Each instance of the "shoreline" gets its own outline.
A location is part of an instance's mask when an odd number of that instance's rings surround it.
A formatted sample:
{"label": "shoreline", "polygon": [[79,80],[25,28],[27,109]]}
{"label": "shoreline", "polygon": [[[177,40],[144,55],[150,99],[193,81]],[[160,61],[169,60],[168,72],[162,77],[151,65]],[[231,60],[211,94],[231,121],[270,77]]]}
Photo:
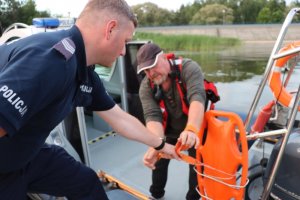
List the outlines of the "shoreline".
{"label": "shoreline", "polygon": [[[266,25],[260,24],[242,25],[202,25],[194,26],[196,25],[176,26],[172,26],[150,27],[141,27],[137,28],[137,31],[142,32],[149,32],[154,33],[182,35],[184,34],[189,35],[203,35],[219,37],[226,38],[238,38],[243,42],[256,43],[260,42],[269,43],[275,42],[277,38],[282,27],[282,24],[264,24]],[[300,40],[300,34],[299,30],[300,28],[300,24],[295,23],[290,25],[286,34],[286,40],[291,41]]]}

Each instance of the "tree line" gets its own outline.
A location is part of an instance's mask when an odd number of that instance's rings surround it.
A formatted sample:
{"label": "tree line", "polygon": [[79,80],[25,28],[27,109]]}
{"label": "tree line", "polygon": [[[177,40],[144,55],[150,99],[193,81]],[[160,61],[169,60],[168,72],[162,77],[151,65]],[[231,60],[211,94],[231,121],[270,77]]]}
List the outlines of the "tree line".
{"label": "tree line", "polygon": [[[194,0],[193,4],[183,5],[176,11],[172,11],[162,8],[155,4],[150,2],[136,5],[131,7],[137,16],[139,22],[139,26],[156,26],[179,25],[200,25],[223,24],[242,24],[265,23],[282,23],[290,9],[294,7],[300,7],[300,3],[299,0],[293,0],[291,4],[286,6],[286,0]],[[35,1],[33,0],[0,0],[0,33],[11,24],[17,22],[31,24],[34,17],[50,17],[52,14],[47,11],[37,11]],[[293,21],[300,22],[300,17],[299,16]]]}
{"label": "tree line", "polygon": [[20,0],[22,1],[14,0],[0,0],[0,35],[5,29],[6,28],[13,23],[18,22],[28,24],[32,24],[32,19],[36,17],[49,17],[50,13],[46,11],[37,11],[36,9],[36,5],[34,0]]}
{"label": "tree line", "polygon": [[[174,25],[185,25],[189,24],[194,25],[204,25],[227,24],[243,24],[266,23],[282,23],[290,9],[296,7],[300,7],[300,2],[297,0],[292,1],[290,5],[287,5],[285,0],[194,0],[193,4],[186,5],[182,5],[178,11],[171,11],[161,8],[157,5],[152,3],[145,3],[136,5],[132,7],[137,16],[140,26],[151,26]],[[300,17],[295,18],[295,22],[300,22]]]}

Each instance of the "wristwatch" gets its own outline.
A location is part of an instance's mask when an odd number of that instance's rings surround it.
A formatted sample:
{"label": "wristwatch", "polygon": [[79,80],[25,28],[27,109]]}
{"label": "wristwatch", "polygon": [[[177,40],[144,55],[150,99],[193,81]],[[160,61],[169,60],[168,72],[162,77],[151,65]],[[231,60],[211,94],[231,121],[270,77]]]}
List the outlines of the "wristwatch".
{"label": "wristwatch", "polygon": [[166,141],[165,137],[161,137],[159,138],[163,141],[162,142],[159,146],[154,148],[154,149],[158,151],[164,148],[165,144],[165,139]]}

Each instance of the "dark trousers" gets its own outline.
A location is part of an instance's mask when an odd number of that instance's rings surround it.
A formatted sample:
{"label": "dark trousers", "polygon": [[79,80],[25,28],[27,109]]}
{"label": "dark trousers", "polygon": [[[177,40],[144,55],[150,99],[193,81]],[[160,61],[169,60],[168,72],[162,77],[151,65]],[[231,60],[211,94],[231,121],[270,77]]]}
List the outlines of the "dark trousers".
{"label": "dark trousers", "polygon": [[[170,160],[168,159],[161,159],[156,163],[155,167],[156,166],[155,170],[152,171],[152,184],[150,187],[150,192],[152,196],[156,198],[160,198],[164,196],[165,192],[164,188],[165,188],[167,180],[168,172],[168,168]],[[197,174],[193,168],[194,167],[193,165],[189,165],[189,189],[186,195],[186,199],[189,200],[198,200],[200,199],[200,195],[198,193],[195,188],[198,186],[197,178]],[[195,157],[196,153],[196,149],[192,148],[188,150],[188,154],[193,157]],[[177,139],[172,138],[167,138],[167,143],[174,144],[172,145],[176,144],[177,140]]]}
{"label": "dark trousers", "polygon": [[71,200],[108,200],[108,199],[100,181],[99,180],[96,173],[91,169],[78,162],[72,157],[61,147],[54,145],[45,145],[40,151],[38,155],[23,169],[7,173],[0,174],[0,199],[19,200],[23,200],[27,199],[26,194],[27,192],[34,193],[41,193],[56,196],[64,196]]}

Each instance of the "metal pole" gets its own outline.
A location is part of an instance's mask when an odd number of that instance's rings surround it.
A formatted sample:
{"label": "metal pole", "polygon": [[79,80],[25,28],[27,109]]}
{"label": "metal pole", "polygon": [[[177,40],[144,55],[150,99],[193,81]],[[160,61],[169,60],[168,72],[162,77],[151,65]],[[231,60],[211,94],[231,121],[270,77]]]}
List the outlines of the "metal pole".
{"label": "metal pole", "polygon": [[292,130],[296,116],[298,111],[298,107],[300,98],[300,86],[299,84],[298,90],[294,104],[292,109],[291,116],[288,123],[287,132],[283,137],[282,143],[280,147],[278,155],[276,159],[270,175],[270,177],[267,182],[263,192],[262,195],[262,200],[267,200],[271,191],[271,189],[274,183],[275,177],[277,173],[286,145],[288,141],[289,136]]}
{"label": "metal pole", "polygon": [[76,109],[78,121],[80,133],[82,145],[84,157],[85,162],[86,166],[91,166],[90,151],[89,152],[88,140],[86,126],[85,118],[84,113],[83,107],[77,107]]}
{"label": "metal pole", "polygon": [[127,94],[127,89],[126,74],[125,63],[125,59],[120,59],[117,61],[121,63],[119,63],[120,71],[120,79],[121,91],[120,96],[121,94],[121,101],[122,109],[127,112],[129,111],[128,105]]}
{"label": "metal pole", "polygon": [[275,130],[264,132],[251,134],[246,136],[247,140],[253,140],[259,138],[263,138],[271,136],[282,135],[287,133],[287,129],[277,129],[279,130]]}
{"label": "metal pole", "polygon": [[284,37],[287,31],[287,29],[290,24],[292,20],[294,15],[300,11],[300,8],[293,8],[288,14],[285,20],[281,29],[278,37],[275,44],[270,57],[268,61],[264,75],[254,99],[250,107],[250,109],[245,121],[245,129],[247,130],[250,123],[252,117],[257,106],[259,100],[263,91],[265,85],[268,79],[272,69],[274,61],[275,55],[279,50],[280,46],[281,47],[283,40]]}

